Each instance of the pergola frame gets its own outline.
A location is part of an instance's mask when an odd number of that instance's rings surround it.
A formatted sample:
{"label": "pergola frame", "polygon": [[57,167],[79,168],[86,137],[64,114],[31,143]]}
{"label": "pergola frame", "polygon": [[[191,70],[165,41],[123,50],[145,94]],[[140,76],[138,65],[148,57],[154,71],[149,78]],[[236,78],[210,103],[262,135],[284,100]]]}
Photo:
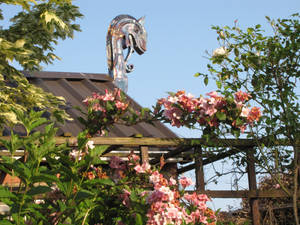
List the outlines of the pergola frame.
{"label": "pergola frame", "polygon": [[[283,198],[289,196],[284,191],[280,190],[261,191],[257,190],[257,186],[254,155],[256,146],[258,146],[257,140],[247,139],[217,139],[208,142],[204,139],[188,138],[172,138],[122,137],[97,137],[89,139],[96,145],[108,145],[110,146],[103,156],[113,156],[110,152],[116,149],[120,152],[122,152],[122,148],[134,148],[138,148],[141,156],[141,161],[146,161],[153,165],[159,163],[162,154],[158,154],[154,157],[150,150],[153,147],[157,149],[161,149],[172,148],[167,153],[163,155],[165,160],[178,157],[183,155],[187,152],[192,154],[193,163],[177,169],[177,174],[179,174],[195,169],[196,185],[196,192],[206,194],[212,198],[248,198],[250,203],[252,220],[253,225],[260,225],[260,216],[258,200],[260,198]],[[209,190],[205,190],[205,185],[203,167],[206,165],[236,154],[241,152],[244,152],[247,156],[247,169],[249,190],[239,191],[220,190],[216,191]],[[73,147],[77,146],[77,137],[56,137],[56,145],[67,143],[68,146]],[[226,148],[230,148],[230,150],[214,154],[204,151],[203,146],[207,147]],[[284,146],[289,146],[292,145],[285,140],[278,140],[271,145]],[[259,143],[264,143],[266,147],[271,144],[266,140],[260,140]],[[0,150],[0,156],[8,153]],[[10,137],[0,137],[0,139],[10,139]],[[300,141],[295,144],[300,147]],[[22,156],[21,151],[18,156]],[[148,156],[152,154],[152,159]],[[300,158],[297,163],[300,164]],[[3,183],[3,174],[1,179]],[[297,195],[300,196],[300,190]]]}

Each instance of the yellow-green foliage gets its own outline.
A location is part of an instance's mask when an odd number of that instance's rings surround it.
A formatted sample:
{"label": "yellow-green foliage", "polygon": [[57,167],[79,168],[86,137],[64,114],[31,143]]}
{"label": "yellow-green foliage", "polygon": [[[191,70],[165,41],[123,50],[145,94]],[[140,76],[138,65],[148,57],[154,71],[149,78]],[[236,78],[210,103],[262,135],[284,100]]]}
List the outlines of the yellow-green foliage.
{"label": "yellow-green foliage", "polygon": [[[60,58],[53,53],[55,45],[59,39],[72,38],[74,31],[80,31],[79,25],[73,23],[75,20],[82,16],[76,6],[72,5],[72,1],[68,0],[49,0],[45,1],[25,0],[6,0],[0,3],[0,7],[7,4],[13,5],[21,11],[10,19],[10,26],[7,28],[0,27],[0,124],[6,123],[9,125],[19,123],[14,112],[16,110],[26,112],[35,107],[50,110],[57,120],[62,121],[69,116],[58,106],[65,104],[64,99],[45,92],[41,89],[29,83],[22,73],[13,66],[18,64],[25,70],[41,70],[40,63],[48,64]],[[2,9],[0,8],[0,19],[3,19]]]}

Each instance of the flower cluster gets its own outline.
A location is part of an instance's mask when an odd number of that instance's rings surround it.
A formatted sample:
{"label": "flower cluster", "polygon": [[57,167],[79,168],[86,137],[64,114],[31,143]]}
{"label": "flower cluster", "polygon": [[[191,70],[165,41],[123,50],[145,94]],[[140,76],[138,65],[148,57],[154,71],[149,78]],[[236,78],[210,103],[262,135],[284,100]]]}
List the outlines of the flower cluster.
{"label": "flower cluster", "polygon": [[[147,208],[146,215],[147,220],[146,225],[180,225],[184,224],[188,225],[205,224],[215,224],[215,217],[213,212],[206,206],[206,202],[209,201],[208,196],[194,193],[190,194],[184,191],[185,188],[193,184],[192,180],[190,178],[182,177],[178,181],[172,177],[168,180],[158,171],[154,169],[146,162],[142,163],[143,164],[138,163],[139,157],[131,153],[128,158],[129,162],[126,167],[122,166],[129,174],[131,171],[135,173],[134,177],[144,179],[141,186],[148,184],[147,188],[137,188],[140,199],[145,199],[145,203]],[[131,211],[134,206],[134,201],[131,201],[131,194],[136,191],[129,185],[120,192],[120,199],[123,205],[130,209]],[[113,170],[118,170],[120,166],[126,163],[119,158],[115,157],[111,159],[110,166]],[[180,184],[183,190],[179,191],[178,184]],[[128,184],[128,177],[125,182]],[[137,185],[136,181],[133,185]]]}
{"label": "flower cluster", "polygon": [[249,124],[251,125],[261,117],[261,113],[259,107],[248,108],[245,103],[252,97],[249,94],[241,91],[235,93],[233,97],[225,97],[220,95],[215,91],[206,94],[209,97],[202,97],[196,98],[190,94],[186,94],[183,90],[171,95],[166,98],[162,98],[158,100],[155,110],[156,114],[161,114],[163,118],[174,126],[178,127],[185,126],[191,127],[197,124],[206,127],[213,127],[217,128],[221,123],[229,125],[235,128],[239,128],[243,133]]}
{"label": "flower cluster", "polygon": [[211,56],[215,57],[224,56],[228,54],[228,49],[227,51],[226,47],[222,46],[223,47],[218,48],[213,51],[213,55]]}
{"label": "flower cluster", "polygon": [[88,117],[86,121],[82,121],[86,125],[89,130],[90,134],[94,135],[96,133],[101,136],[105,134],[105,131],[122,117],[126,112],[128,108],[129,104],[126,99],[123,93],[121,93],[120,89],[115,89],[114,92],[109,92],[106,88],[105,94],[101,95],[97,93],[93,93],[93,95],[83,100],[83,103],[87,104],[88,110]]}
{"label": "flower cluster", "polygon": [[70,158],[74,161],[79,160],[79,161],[82,160],[85,155],[88,154],[88,151],[95,148],[94,143],[93,141],[88,141],[86,144],[86,145],[83,151],[82,150],[74,149],[69,153]]}

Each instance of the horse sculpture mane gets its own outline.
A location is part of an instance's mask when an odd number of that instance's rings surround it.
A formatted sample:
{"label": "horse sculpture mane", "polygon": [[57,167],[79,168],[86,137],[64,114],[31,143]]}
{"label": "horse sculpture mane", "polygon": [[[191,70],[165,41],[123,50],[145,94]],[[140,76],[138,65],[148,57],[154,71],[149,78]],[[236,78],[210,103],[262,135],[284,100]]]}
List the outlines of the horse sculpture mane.
{"label": "horse sculpture mane", "polygon": [[[146,49],[147,34],[144,27],[144,17],[137,20],[133,17],[129,15],[119,15],[113,19],[109,27],[106,40],[106,48],[107,56],[108,70],[109,74],[113,79],[114,84],[125,92],[127,92],[128,86],[128,79],[126,73],[132,72],[134,67],[132,64],[127,64],[130,57],[135,50],[139,55],[144,53]],[[123,52],[124,49],[129,49],[125,58]]]}

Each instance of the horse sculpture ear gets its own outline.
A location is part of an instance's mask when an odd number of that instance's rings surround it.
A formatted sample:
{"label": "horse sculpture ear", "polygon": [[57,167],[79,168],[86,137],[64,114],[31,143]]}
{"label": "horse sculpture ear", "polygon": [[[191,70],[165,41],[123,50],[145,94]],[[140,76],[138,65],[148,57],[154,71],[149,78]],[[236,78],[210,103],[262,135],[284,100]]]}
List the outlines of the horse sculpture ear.
{"label": "horse sculpture ear", "polygon": [[139,17],[138,22],[143,26],[144,26],[145,20],[145,16],[144,16],[140,18]]}

